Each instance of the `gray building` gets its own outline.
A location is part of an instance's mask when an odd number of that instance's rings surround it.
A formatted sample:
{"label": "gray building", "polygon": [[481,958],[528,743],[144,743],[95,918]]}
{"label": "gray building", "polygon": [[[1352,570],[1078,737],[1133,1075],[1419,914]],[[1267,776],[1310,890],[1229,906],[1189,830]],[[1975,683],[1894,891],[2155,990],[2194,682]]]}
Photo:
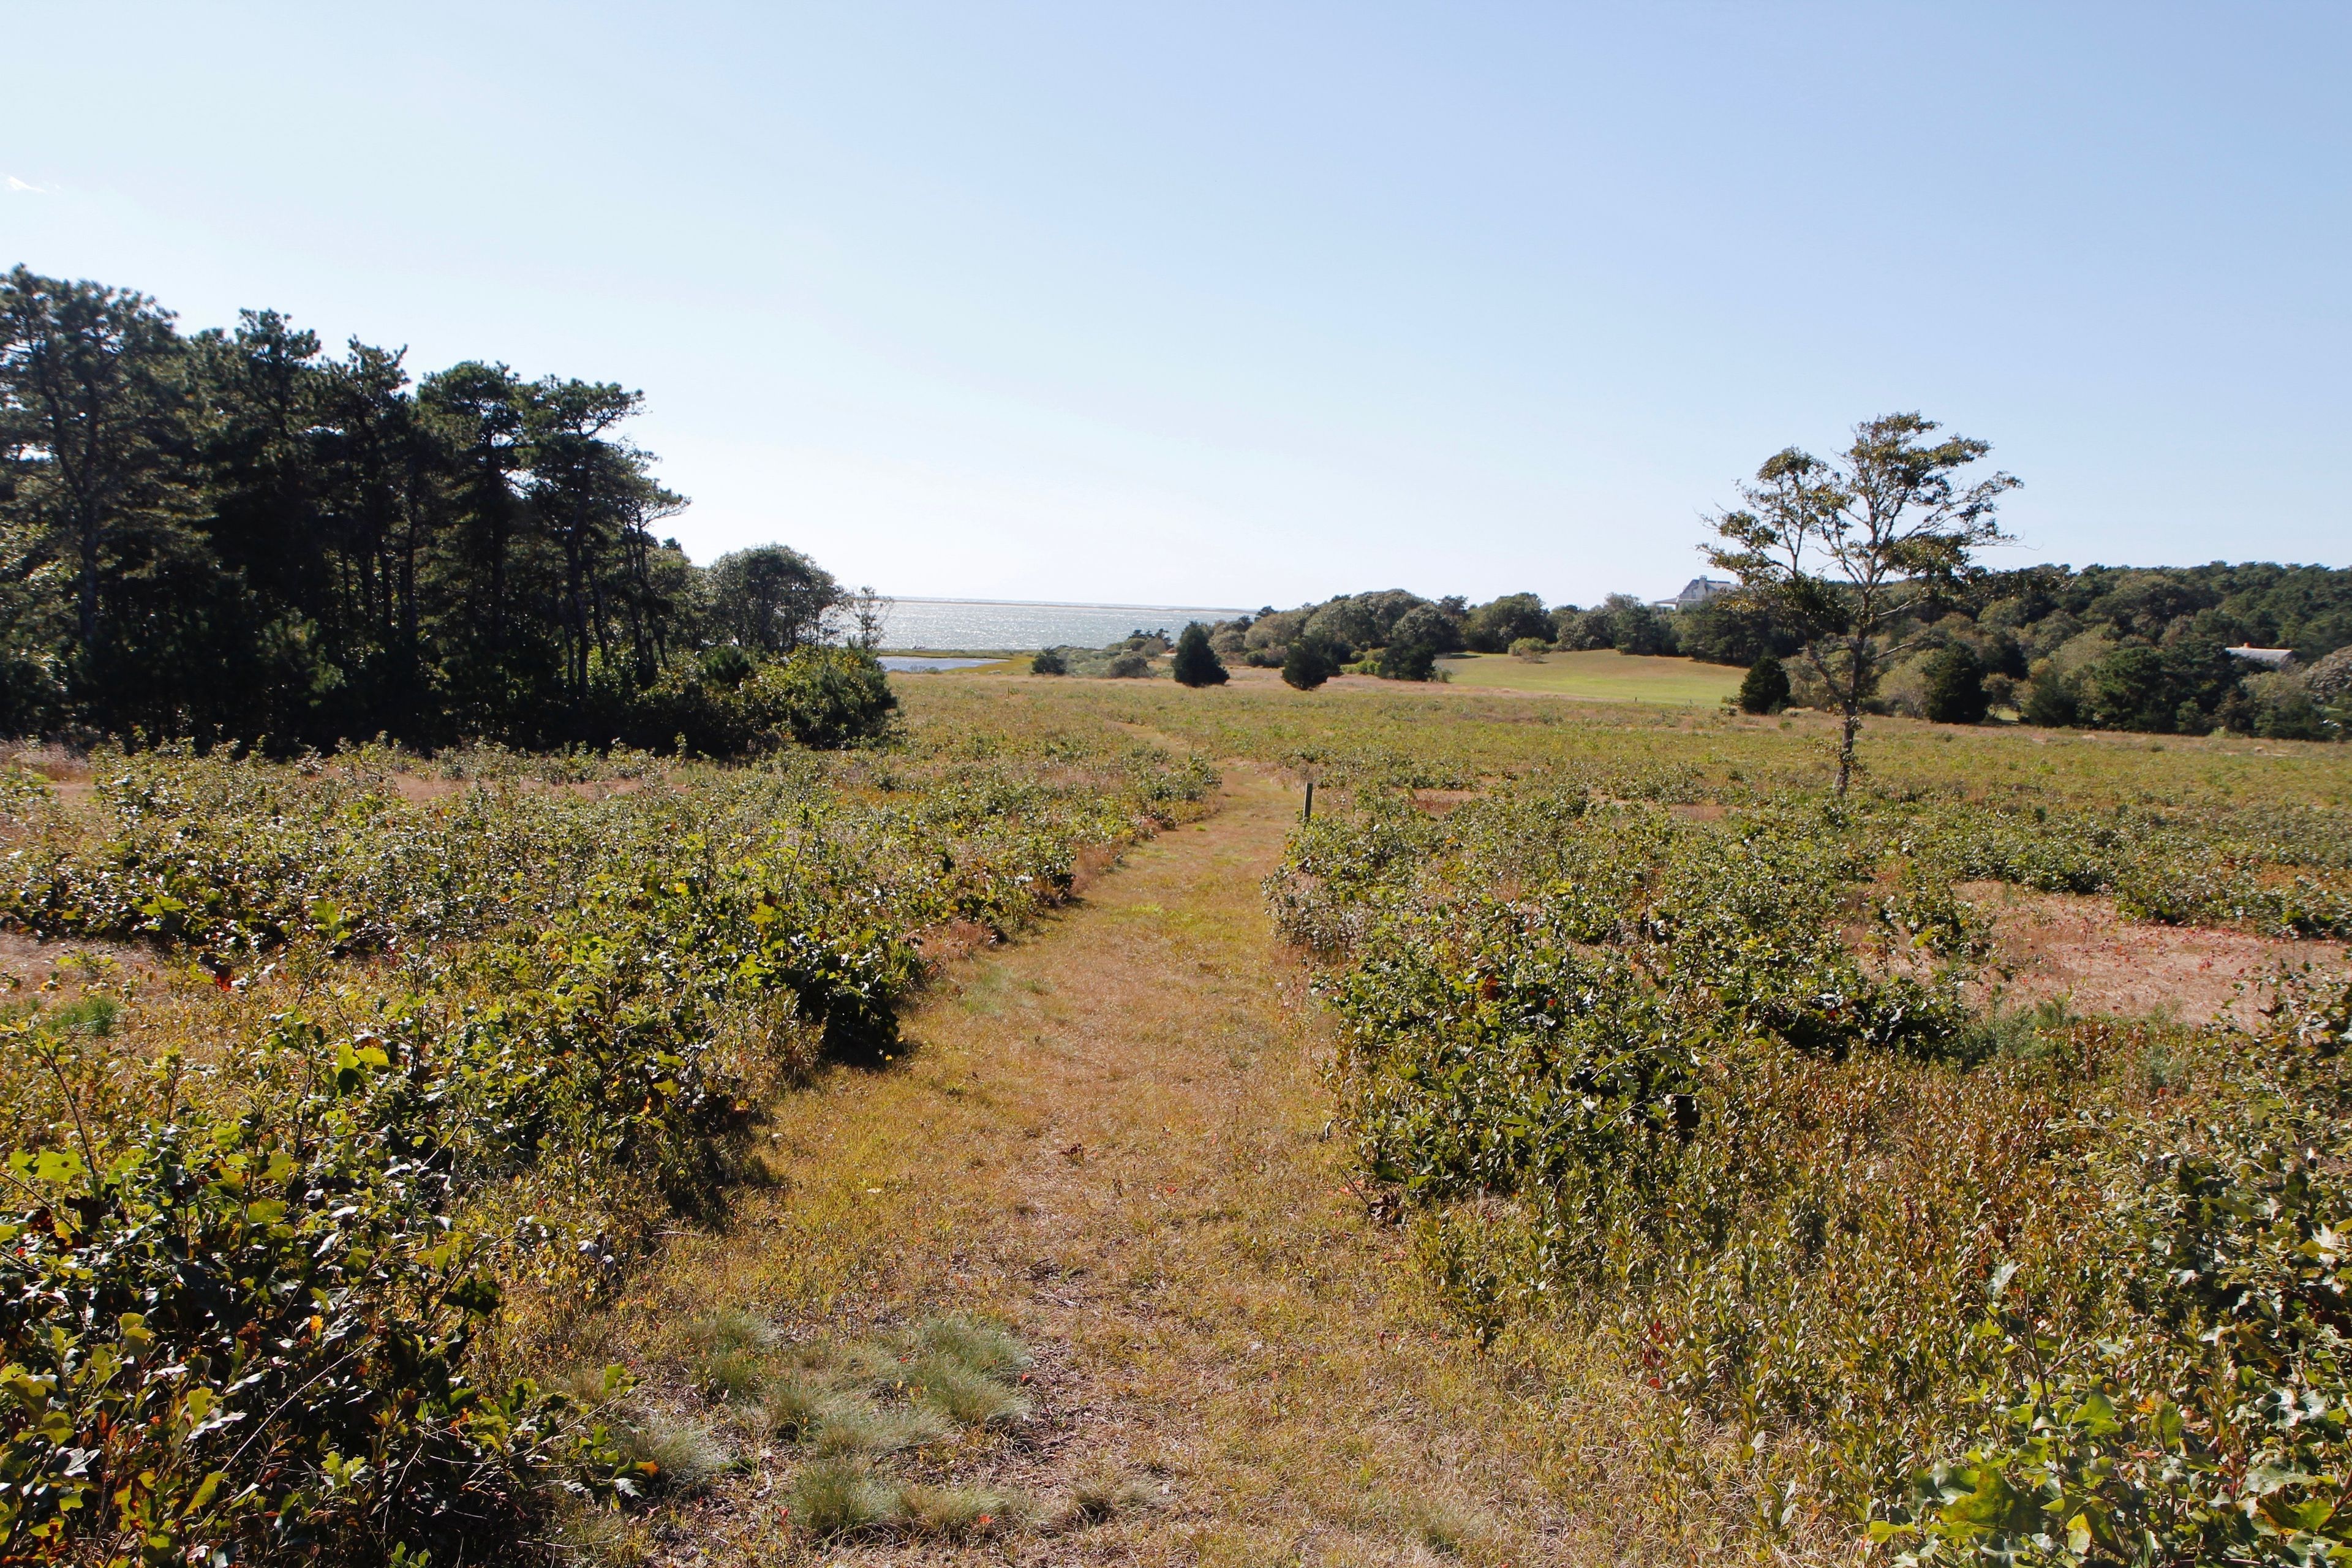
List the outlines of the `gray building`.
{"label": "gray building", "polygon": [[1654,606],[1661,609],[1678,610],[1692,608],[1738,585],[1730,581],[1701,576],[1693,579],[1675,596],[1654,602]]}

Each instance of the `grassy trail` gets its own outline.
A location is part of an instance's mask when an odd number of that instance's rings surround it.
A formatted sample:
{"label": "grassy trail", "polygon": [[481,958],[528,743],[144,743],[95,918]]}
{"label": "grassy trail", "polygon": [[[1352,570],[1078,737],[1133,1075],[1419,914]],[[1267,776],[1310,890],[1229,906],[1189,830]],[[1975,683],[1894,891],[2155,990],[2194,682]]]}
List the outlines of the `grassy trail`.
{"label": "grassy trail", "polygon": [[[1296,810],[1296,795],[1235,768],[1217,815],[1145,845],[1040,932],[961,964],[908,1026],[909,1058],[878,1073],[844,1073],[782,1103],[773,1133],[781,1190],[755,1196],[728,1236],[683,1240],[639,1300],[641,1345],[696,1312],[731,1303],[768,1313],[794,1332],[859,1333],[889,1318],[962,1310],[1002,1319],[1035,1349],[1035,1420],[954,1458],[943,1478],[1017,1489],[1050,1505],[1088,1478],[1123,1478],[1133,1501],[1106,1521],[967,1544],[894,1539],[834,1545],[829,1555],[851,1561],[1193,1563],[1538,1563],[1640,1560],[1656,1539],[1631,1517],[1563,1517],[1547,1497],[1605,1464],[1597,1410],[1568,1411],[1514,1391],[1512,1371],[1455,1335],[1433,1308],[1396,1229],[1374,1224],[1348,1190],[1345,1143],[1328,1135],[1330,1103],[1316,1070],[1320,1026],[1300,971],[1272,936],[1257,891]],[[773,1451],[678,1518],[667,1556],[716,1562],[818,1556],[775,1515],[790,1458]]]}

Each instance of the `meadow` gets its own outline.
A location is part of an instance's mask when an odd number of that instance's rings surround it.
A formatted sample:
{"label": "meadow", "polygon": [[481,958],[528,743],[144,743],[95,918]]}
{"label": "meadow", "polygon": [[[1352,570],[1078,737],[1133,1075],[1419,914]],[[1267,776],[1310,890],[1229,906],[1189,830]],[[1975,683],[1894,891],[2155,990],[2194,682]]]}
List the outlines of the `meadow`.
{"label": "meadow", "polygon": [[63,790],[23,768],[8,773],[0,914],[34,943],[14,953],[1,1068],[8,1121],[5,1374],[14,1401],[0,1436],[0,1536],[10,1555],[146,1560],[199,1549],[371,1562],[474,1559],[556,1495],[612,1500],[659,1489],[663,1468],[586,1404],[533,1377],[576,1319],[680,1219],[721,1219],[757,1108],[821,1061],[887,1060],[929,942],[1006,931],[1068,895],[1085,863],[1170,819],[1208,786],[1207,771],[1095,730],[1031,736],[1016,762],[989,735],[839,758],[803,753],[746,770],[666,766],[647,758],[411,757],[364,750],[289,765],[163,752],[95,754]]}
{"label": "meadow", "polygon": [[1438,666],[1453,682],[1514,691],[1548,693],[1589,701],[1614,701],[1693,707],[1717,707],[1737,690],[1742,669],[1680,658],[1621,654],[1610,648],[1580,651],[1551,651],[1534,661],[1502,654],[1474,654],[1443,658]]}
{"label": "meadow", "polygon": [[[1323,1561],[1755,1559],[2086,1562],[2325,1561],[2347,1460],[2340,1342],[2347,994],[2336,946],[2352,938],[2352,765],[2326,745],[1874,722],[1853,799],[1828,798],[1830,724],[1485,689],[1052,679],[978,671],[895,678],[905,723],[887,744],[731,766],[614,755],[354,750],[284,763],[166,751],[29,754],[0,782],[6,1166],[0,1557],[107,1563],[221,1551],[248,1561],[792,1560],[831,1549],[965,1560],[1256,1562],[1310,1540]],[[1990,890],[2097,915],[2105,941],[2212,932],[2305,969],[2260,983],[2261,1007],[2128,1015],[2035,994]]]}

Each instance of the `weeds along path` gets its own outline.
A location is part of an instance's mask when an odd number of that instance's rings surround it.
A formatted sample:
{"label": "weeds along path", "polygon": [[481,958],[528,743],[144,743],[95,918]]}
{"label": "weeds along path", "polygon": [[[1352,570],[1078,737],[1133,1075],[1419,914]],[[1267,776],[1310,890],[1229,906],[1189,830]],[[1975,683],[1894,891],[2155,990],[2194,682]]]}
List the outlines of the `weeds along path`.
{"label": "weeds along path", "polygon": [[[1234,767],[1217,815],[1138,848],[1079,903],[1020,942],[960,964],[908,1026],[908,1058],[877,1073],[845,1073],[782,1102],[772,1132],[780,1189],[753,1195],[727,1236],[682,1239],[634,1309],[652,1315],[625,1337],[656,1345],[697,1314],[731,1304],[769,1315],[794,1334],[853,1334],[919,1314],[965,1310],[1002,1320],[1034,1348],[1034,1419],[932,1471],[940,1479],[1019,1489],[1066,1518],[989,1542],[882,1537],[817,1548],[777,1516],[797,1456],[780,1442],[658,1533],[675,1560],[1206,1563],[1611,1561],[1611,1521],[1550,1519],[1544,1478],[1557,1480],[1558,1409],[1513,1393],[1508,1372],[1453,1334],[1427,1300],[1396,1230],[1374,1225],[1345,1187],[1348,1160],[1315,1066],[1320,1026],[1300,973],[1265,920],[1257,884],[1277,858],[1297,796]],[[1127,1500],[1098,1522],[1067,1518],[1073,1487],[1096,1479],[1124,1481]]]}

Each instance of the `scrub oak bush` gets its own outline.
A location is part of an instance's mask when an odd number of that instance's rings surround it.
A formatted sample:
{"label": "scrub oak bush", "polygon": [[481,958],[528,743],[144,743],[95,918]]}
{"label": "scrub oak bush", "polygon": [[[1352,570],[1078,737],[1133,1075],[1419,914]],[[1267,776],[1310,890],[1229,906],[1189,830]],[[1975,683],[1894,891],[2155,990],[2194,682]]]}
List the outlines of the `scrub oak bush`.
{"label": "scrub oak bush", "polygon": [[2290,845],[2263,811],[1989,813],[1979,803],[1721,796],[1722,815],[1675,810],[1669,780],[1589,775],[1523,781],[1433,818],[1402,794],[1359,785],[1355,811],[1302,826],[1267,890],[1277,923],[1323,958],[1318,987],[1341,1023],[1344,1121],[1370,1174],[1397,1192],[1438,1290],[1484,1340],[1549,1321],[1603,1338],[1689,1435],[1672,1460],[1693,1489],[1713,1485],[1708,1427],[1750,1436],[1754,1485],[1781,1500],[1764,1528],[1787,1529],[1801,1514],[1927,1560],[2071,1563],[2309,1562],[2326,1552],[2347,1458],[2338,1262],[2352,1209],[2340,1062],[2351,998],[2306,982],[2254,1033],[1989,1011],[1988,930],[1953,884],[1984,877],[2109,890],[2145,917],[2225,918],[2259,929],[2346,929],[2341,834]]}
{"label": "scrub oak bush", "polygon": [[[101,756],[92,800],[69,809],[43,788],[15,791],[0,826],[0,919],[35,935],[133,942],[220,985],[95,986],[0,1014],[0,1078],[30,1103],[0,1174],[0,1560],[475,1560],[566,1490],[593,1502],[624,1500],[663,1484],[658,1462],[601,1424],[597,1409],[511,1371],[618,1279],[668,1214],[720,1214],[758,1102],[823,1050],[886,1050],[923,967],[921,934],[948,924],[1005,931],[1068,894],[1081,853],[1147,834],[1215,784],[1204,764],[1129,744],[1057,735],[1026,755],[957,756],[950,744],[747,769],[676,768],[605,795],[511,782],[414,802],[365,755],[289,767],[168,752]],[[263,1016],[246,987],[290,1002]]]}

